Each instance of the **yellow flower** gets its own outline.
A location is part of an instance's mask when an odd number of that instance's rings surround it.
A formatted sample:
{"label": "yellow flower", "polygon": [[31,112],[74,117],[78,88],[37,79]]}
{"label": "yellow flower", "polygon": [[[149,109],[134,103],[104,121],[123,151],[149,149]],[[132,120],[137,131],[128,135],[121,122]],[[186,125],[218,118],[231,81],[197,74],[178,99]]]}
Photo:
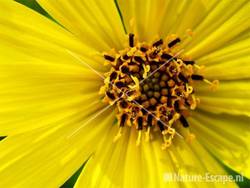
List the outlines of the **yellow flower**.
{"label": "yellow flower", "polygon": [[[238,187],[233,181],[219,182],[221,177],[227,174],[221,162],[250,179],[249,141],[250,137],[250,75],[249,18],[250,4],[248,0],[224,0],[220,1],[192,0],[122,0],[118,1],[110,0],[37,0],[41,5],[59,24],[13,1],[1,0],[0,8],[0,136],[7,136],[0,143],[0,187],[42,188],[47,187],[55,188],[61,186],[82,165],[87,162],[74,187],[122,187],[126,188],[149,187],[206,187],[216,186]],[[140,102],[143,93],[141,87],[149,87],[141,83],[141,79],[147,79],[154,68],[149,64],[141,66],[140,61],[147,62],[151,61],[162,62],[159,53],[176,58],[166,67],[171,79],[177,73],[183,73],[188,81],[169,80],[169,77],[164,78],[171,90],[171,96],[164,97],[170,90],[153,93],[154,97],[163,97],[160,101],[163,105],[171,97],[177,97],[181,107],[191,106],[187,109],[172,108],[172,119],[163,119],[162,114],[171,112],[163,112],[159,102],[153,99],[149,101],[151,105],[158,105],[156,110],[149,109],[161,130],[155,125],[150,128],[145,117],[146,113],[140,105],[147,107],[146,103]],[[117,71],[120,75],[114,84],[130,83],[128,89],[120,95],[116,87],[110,87],[110,78],[119,58],[122,54],[137,58],[139,68],[123,59],[124,68],[119,65]],[[176,175],[182,177],[186,175],[201,176],[208,179],[197,181],[179,181],[168,178]],[[139,107],[121,109],[120,97],[130,105],[138,103]],[[212,91],[209,85],[214,86],[212,80],[220,80],[219,89]],[[130,76],[126,70],[136,72],[140,67],[142,71],[139,76]],[[138,47],[145,47],[157,56],[151,56]],[[157,82],[151,81],[165,88],[164,83]],[[211,179],[209,175],[215,175],[218,179]],[[159,39],[163,39],[161,44],[155,44]],[[133,118],[129,123],[125,117]],[[189,105],[182,103],[186,98]],[[185,61],[196,62],[188,65]],[[111,93],[117,101],[112,100]],[[124,82],[126,76],[129,81]]]}

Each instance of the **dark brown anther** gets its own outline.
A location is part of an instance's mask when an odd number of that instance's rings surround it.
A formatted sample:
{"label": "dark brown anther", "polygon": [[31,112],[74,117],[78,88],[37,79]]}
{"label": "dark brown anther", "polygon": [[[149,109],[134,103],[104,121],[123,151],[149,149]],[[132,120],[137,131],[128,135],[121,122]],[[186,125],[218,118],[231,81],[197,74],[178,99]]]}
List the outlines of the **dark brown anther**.
{"label": "dark brown anther", "polygon": [[116,63],[114,67],[116,70],[119,70],[119,68],[123,63],[122,59],[121,58],[120,56],[116,61]]}
{"label": "dark brown anther", "polygon": [[170,95],[169,94],[167,100],[168,98],[167,103],[168,108],[169,107],[172,107],[172,99]]}
{"label": "dark brown anther", "polygon": [[180,80],[186,83],[188,83],[188,79],[182,74],[179,74],[178,76]]}
{"label": "dark brown anther", "polygon": [[178,101],[175,101],[174,104],[174,109],[175,107],[176,112],[180,112],[180,106]]}
{"label": "dark brown anther", "polygon": [[104,57],[105,59],[111,62],[114,62],[115,58],[109,55],[106,55],[105,53]]}
{"label": "dark brown anther", "polygon": [[205,78],[201,75],[198,75],[194,74],[190,77],[194,80],[203,80]]}
{"label": "dark brown anther", "polygon": [[166,53],[165,53],[161,55],[161,58],[164,59],[168,60],[172,58],[172,56]]}
{"label": "dark brown anther", "polygon": [[128,60],[130,57],[126,54],[121,57],[125,60]]}
{"label": "dark brown anther", "polygon": [[148,114],[147,119],[147,124],[150,128],[152,126],[153,122],[153,115],[152,114]]}
{"label": "dark brown anther", "polygon": [[190,105],[187,99],[185,99],[185,105],[189,107],[190,107]]}
{"label": "dark brown anther", "polygon": [[115,81],[115,86],[120,89],[120,88],[125,87],[125,83],[121,81],[117,81],[116,83]]}
{"label": "dark brown anther", "polygon": [[128,107],[128,102],[124,100],[123,100],[119,102],[120,107],[124,109]]}
{"label": "dark brown anther", "polygon": [[180,38],[176,38],[175,40],[171,41],[168,45],[169,49],[170,48],[174,46],[178,43],[181,42]]}
{"label": "dark brown anther", "polygon": [[125,114],[122,114],[120,122],[120,127],[123,127],[124,126],[126,121],[128,117],[128,115],[124,113]]}
{"label": "dark brown anther", "polygon": [[153,44],[154,47],[157,47],[163,44],[163,40],[161,39],[159,40],[154,43]]}
{"label": "dark brown anther", "polygon": [[180,122],[182,123],[183,127],[187,128],[188,126],[189,128],[189,125],[187,121],[183,115],[181,115],[180,118]]}
{"label": "dark brown anther", "polygon": [[134,47],[134,34],[130,33],[129,36],[129,45],[130,47]]}
{"label": "dark brown anther", "polygon": [[142,118],[141,116],[137,118],[138,128],[138,130],[142,130],[143,128],[143,116]]}
{"label": "dark brown anther", "polygon": [[165,130],[164,125],[164,124],[160,119],[159,121],[158,119],[157,124],[159,127],[161,132],[163,132]]}
{"label": "dark brown anther", "polygon": [[129,68],[125,65],[124,64],[121,68],[121,72],[125,74],[128,74],[129,72]]}
{"label": "dark brown anther", "polygon": [[146,62],[142,59],[143,58],[139,56],[135,56],[134,59],[135,61],[141,63],[142,64]]}
{"label": "dark brown anther", "polygon": [[193,61],[183,61],[184,64],[189,65],[194,65],[196,63]]}
{"label": "dark brown anther", "polygon": [[110,91],[106,91],[106,95],[112,100],[115,100],[115,95],[114,94],[109,92]]}
{"label": "dark brown anther", "polygon": [[144,47],[141,47],[140,49],[142,52],[146,52],[148,49]]}
{"label": "dark brown anther", "polygon": [[110,77],[110,81],[112,81],[116,79],[118,74],[117,75],[117,71],[116,73],[115,71],[111,73]]}

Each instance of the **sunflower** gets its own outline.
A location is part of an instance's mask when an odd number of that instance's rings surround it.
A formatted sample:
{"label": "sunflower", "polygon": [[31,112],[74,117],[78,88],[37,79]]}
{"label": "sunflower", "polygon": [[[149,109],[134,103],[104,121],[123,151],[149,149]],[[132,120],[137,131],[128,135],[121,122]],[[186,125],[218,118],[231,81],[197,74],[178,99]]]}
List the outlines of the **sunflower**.
{"label": "sunflower", "polygon": [[[74,187],[122,187],[126,188],[155,187],[238,187],[234,180],[221,182],[219,177],[227,177],[226,166],[250,179],[249,141],[250,137],[250,89],[249,54],[250,50],[249,23],[250,4],[248,0],[224,0],[220,1],[190,0],[117,0],[90,0],[38,0],[39,4],[52,16],[55,22],[16,2],[1,0],[0,5],[0,108],[0,136],[5,137],[0,143],[0,187],[42,188],[47,187],[58,188],[82,166],[86,163]],[[211,178],[201,181],[180,181],[168,179],[168,175],[189,176],[208,176]]]}

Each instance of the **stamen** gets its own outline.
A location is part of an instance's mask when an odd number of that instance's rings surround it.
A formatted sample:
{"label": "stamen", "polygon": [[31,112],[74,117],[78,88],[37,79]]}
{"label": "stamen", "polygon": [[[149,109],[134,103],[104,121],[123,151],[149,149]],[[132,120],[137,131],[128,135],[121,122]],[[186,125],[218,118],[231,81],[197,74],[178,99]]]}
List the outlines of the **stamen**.
{"label": "stamen", "polygon": [[164,125],[161,120],[158,120],[157,123],[161,132],[164,132],[165,128],[164,129]]}
{"label": "stamen", "polygon": [[190,109],[194,110],[195,109],[197,105],[197,101],[196,100],[195,95],[190,96],[192,97],[192,102],[190,106]]}
{"label": "stamen", "polygon": [[194,74],[190,77],[194,80],[203,80],[205,78],[201,75],[196,75]]}
{"label": "stamen", "polygon": [[169,122],[169,124],[171,127],[173,123],[180,118],[180,114],[179,113],[175,113],[173,117]]}
{"label": "stamen", "polygon": [[187,128],[188,126],[189,128],[189,125],[187,121],[183,115],[181,115],[180,118],[180,122],[182,123],[183,127]]}
{"label": "stamen", "polygon": [[163,40],[161,39],[157,41],[152,45],[155,47],[157,47],[163,44]]}
{"label": "stamen", "polygon": [[172,58],[173,56],[170,55],[166,53],[165,53],[161,55],[161,58],[168,60]]}
{"label": "stamen", "polygon": [[130,47],[134,47],[134,34],[130,33],[129,36],[129,45]]}
{"label": "stamen", "polygon": [[142,52],[146,52],[148,49],[144,47],[140,47],[140,49]]}
{"label": "stamen", "polygon": [[112,62],[116,59],[113,57],[105,54],[104,57],[105,59],[111,62]]}
{"label": "stamen", "polygon": [[142,64],[145,62],[140,56],[136,56],[135,55],[134,60]]}
{"label": "stamen", "polygon": [[108,90],[106,93],[106,97],[107,95],[111,100],[115,100],[115,95],[114,94],[109,92]]}
{"label": "stamen", "polygon": [[170,138],[167,139],[165,135],[163,135],[164,144],[163,142],[162,146],[162,150],[164,150],[170,146],[172,142],[172,139]]}
{"label": "stamen", "polygon": [[182,61],[187,65],[194,65],[196,63],[193,61]]}
{"label": "stamen", "polygon": [[217,90],[217,89],[219,85],[219,81],[217,80],[212,81],[212,82],[206,79],[203,79],[204,82],[209,84],[210,85],[210,89],[213,91]]}
{"label": "stamen", "polygon": [[124,127],[126,121],[128,116],[126,115],[128,114],[123,113],[125,114],[122,114],[120,123],[120,127]]}
{"label": "stamen", "polygon": [[179,79],[186,83],[188,83],[188,79],[182,74],[180,72],[179,77]]}
{"label": "stamen", "polygon": [[171,41],[168,45],[169,49],[170,48],[174,46],[178,43],[181,42],[180,38],[176,38],[175,40]]}

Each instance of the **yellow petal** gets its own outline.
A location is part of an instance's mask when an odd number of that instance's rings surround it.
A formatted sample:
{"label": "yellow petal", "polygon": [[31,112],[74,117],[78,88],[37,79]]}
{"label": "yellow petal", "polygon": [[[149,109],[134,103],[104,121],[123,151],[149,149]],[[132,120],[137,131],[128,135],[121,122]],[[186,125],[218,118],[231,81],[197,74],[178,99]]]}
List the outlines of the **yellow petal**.
{"label": "yellow petal", "polygon": [[[213,68],[213,66],[221,65],[221,69],[223,69],[223,66],[232,60],[237,60],[242,58],[240,57],[245,57],[246,59],[250,52],[250,48],[249,44],[250,42],[250,38],[248,37],[249,38],[244,38],[238,41],[229,43],[230,44],[226,45],[222,48],[214,52],[207,55],[203,56],[197,60],[197,63],[200,65],[206,65],[206,67],[211,68]],[[242,66],[240,62],[238,66]]]}
{"label": "yellow petal", "polygon": [[202,1],[197,0],[183,1],[185,0],[177,1],[149,0],[138,0],[136,1],[132,0],[126,1],[122,0],[118,0],[118,5],[121,9],[121,13],[123,17],[125,25],[128,31],[136,34],[141,41],[149,41],[154,40],[156,36],[165,37],[170,33],[176,33],[181,36],[185,36],[186,29],[193,29],[199,22],[206,13],[206,8],[202,2]]}
{"label": "yellow petal", "polygon": [[201,102],[198,106],[199,109],[203,109],[203,110],[215,113],[226,113],[236,115],[245,115],[250,116],[250,99],[249,101],[250,95],[250,90],[249,81],[245,80],[246,81],[242,80],[243,81],[228,81],[220,82],[220,84],[217,90],[215,91],[210,91],[208,86],[203,84],[198,87],[197,86],[196,92],[197,90],[197,95],[200,99]]}
{"label": "yellow petal", "polygon": [[126,40],[125,35],[118,11],[113,0],[101,1],[95,0],[91,1],[71,0],[61,0],[57,1],[43,0],[38,0],[39,4],[54,18],[77,37],[79,40],[97,50],[102,51],[106,51],[112,48],[121,49],[125,40]]}
{"label": "yellow petal", "polygon": [[249,145],[250,135],[250,129],[249,125],[250,121],[249,117],[240,116],[220,115],[216,115],[211,113],[195,112],[189,122],[192,132],[194,132],[198,140],[209,149],[210,152],[214,154],[217,158],[234,170],[238,171],[241,175],[241,173],[248,178],[250,177],[250,149]]}
{"label": "yellow petal", "polygon": [[[74,35],[55,23],[45,17],[22,5],[14,1],[1,1],[0,4],[1,8],[0,15],[0,29],[1,45],[9,45],[13,51],[14,50],[25,53],[33,57],[41,58],[43,59],[58,60],[58,56],[63,54],[67,54],[66,51],[72,51],[79,54],[84,55],[92,56],[97,52],[84,44],[78,41]],[[2,56],[6,54],[1,53]],[[60,58],[63,59],[65,55]],[[9,52],[10,56],[12,51]]]}
{"label": "yellow petal", "polygon": [[219,48],[224,45],[231,40],[235,38],[245,31],[249,29],[249,15],[250,5],[249,1],[245,0],[240,0],[238,1],[221,1],[216,4],[211,10],[206,17],[201,23],[194,31],[195,35],[196,36],[192,42],[188,44],[187,50],[188,50],[187,54],[191,55],[194,59],[202,56]]}
{"label": "yellow petal", "polygon": [[[99,71],[103,70],[98,59],[91,58],[90,54],[96,52],[88,48],[76,40],[74,36],[58,25],[52,22],[31,10],[13,1],[1,1],[0,22],[0,35],[1,39],[0,48],[1,52],[0,57],[0,103],[1,107],[0,112],[1,119],[0,124],[1,129],[0,134],[5,135],[15,134],[36,128],[49,125],[67,118],[82,111],[86,107],[93,107],[93,110],[100,108],[102,105],[99,101],[98,90],[103,80],[86,65],[89,64]],[[79,58],[74,56],[74,54],[78,54]],[[91,104],[86,102],[91,100]]]}
{"label": "yellow petal", "polygon": [[240,40],[238,40],[230,43],[223,48],[214,52],[204,56],[197,60],[197,64],[201,64],[206,66],[203,72],[206,78],[210,79],[229,80],[250,78],[249,67],[250,55],[249,57],[250,51],[250,47],[249,45],[250,41],[250,37],[246,38],[244,37]]}
{"label": "yellow petal", "polygon": [[[136,143],[138,132],[132,129],[128,131],[120,138],[119,143],[114,144],[112,141],[114,136],[117,132],[117,127],[110,131],[111,138],[104,139],[103,144],[87,164],[78,181],[76,187],[94,187],[98,186],[105,187],[158,187],[162,188],[169,187],[193,187],[197,186],[201,187],[212,187],[210,186],[221,187],[225,186],[222,182],[218,183],[206,182],[185,182],[171,181],[167,179],[167,175],[184,175],[198,175],[205,176],[207,173],[217,175],[225,175],[227,174],[222,167],[198,141],[194,141],[190,145],[184,142],[184,140],[179,140],[172,146],[166,150],[161,150],[161,141],[156,138],[150,142],[143,142],[138,146]],[[235,183],[225,183],[229,187],[237,187]]]}
{"label": "yellow petal", "polygon": [[72,115],[77,114],[87,107],[98,109],[103,105],[100,101],[100,97],[98,94],[99,87],[103,81],[94,73],[78,63],[72,57],[62,58],[58,56],[51,60],[46,60],[34,58],[16,51],[16,50],[0,44],[1,49],[3,53],[0,54],[0,59],[1,63],[0,67],[0,114],[1,118],[0,123],[0,134],[5,135],[14,134],[43,126],[49,125],[66,118]]}
{"label": "yellow petal", "polygon": [[128,143],[129,139],[129,130],[126,128],[123,130],[122,135],[115,143],[114,138],[118,132],[118,126],[119,125],[115,124],[108,130],[107,134],[102,137],[100,142],[102,143],[98,148],[95,154],[89,159],[76,183],[76,188],[87,187],[101,187],[105,188],[114,187],[122,187],[124,164],[123,166],[122,161],[124,161]]}
{"label": "yellow petal", "polygon": [[47,187],[52,188],[61,186],[84,162],[93,152],[98,145],[100,139],[106,132],[112,124],[114,116],[109,114],[108,110],[102,117],[100,116],[82,128],[78,135],[71,135],[87,120],[82,118],[82,115],[75,116],[68,120],[63,121],[59,124],[53,127],[45,127],[41,129],[25,133],[7,137],[0,144],[1,153],[0,154],[0,187],[31,187],[42,188]]}
{"label": "yellow petal", "polygon": [[[209,187],[213,186],[218,187],[223,187],[226,185],[221,182],[217,182],[195,181],[187,182],[189,181],[171,181],[171,179],[166,179],[168,175],[172,176],[176,175],[185,176],[189,175],[191,177],[196,175],[205,177],[207,173],[208,174],[219,175],[228,175],[223,168],[199,142],[198,140],[194,140],[190,143],[186,143],[184,139],[176,138],[174,145],[170,146],[167,150],[161,150],[160,143],[155,142],[154,147],[157,158],[156,159],[156,164],[159,169],[160,175],[164,177],[160,187],[164,187],[173,186],[173,183],[181,187],[185,186],[186,187]],[[226,182],[227,187],[237,187],[235,183]]]}

